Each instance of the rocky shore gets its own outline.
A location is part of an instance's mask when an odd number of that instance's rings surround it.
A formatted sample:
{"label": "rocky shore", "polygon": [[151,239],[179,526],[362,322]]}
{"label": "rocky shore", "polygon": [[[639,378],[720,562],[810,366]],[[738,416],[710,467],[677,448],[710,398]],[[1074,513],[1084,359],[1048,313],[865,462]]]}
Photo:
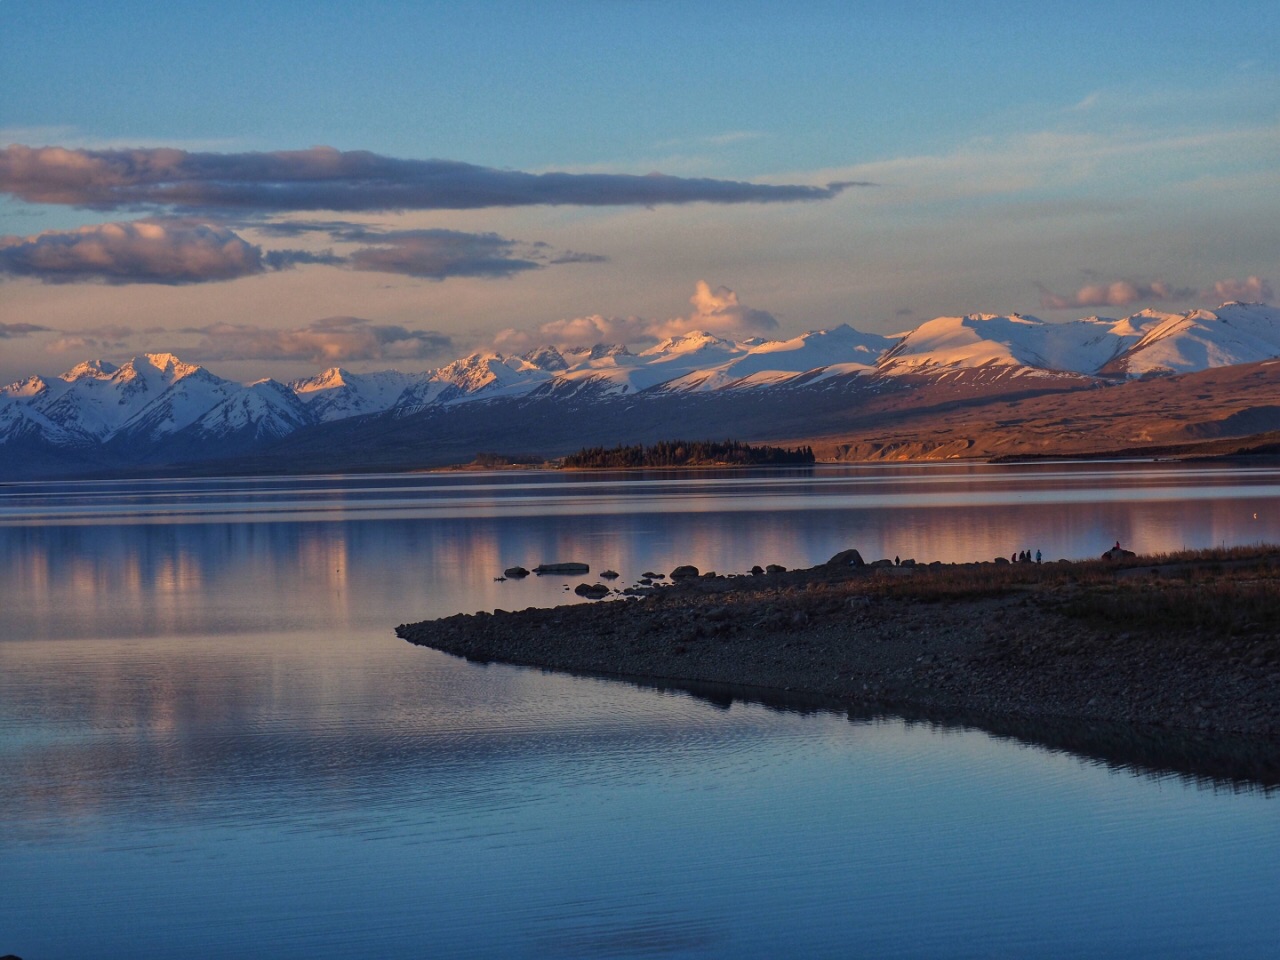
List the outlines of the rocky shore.
{"label": "rocky shore", "polygon": [[851,709],[929,716],[987,717],[992,721],[1099,721],[1146,729],[1180,729],[1211,737],[1236,734],[1274,740],[1280,756],[1280,547],[1067,563],[864,564],[856,551],[845,551],[817,568],[736,576],[684,575],[669,585],[639,587],[637,595],[599,603],[456,616],[397,627],[400,638],[476,661],[509,663],[661,683],[712,683],[847,704]]}

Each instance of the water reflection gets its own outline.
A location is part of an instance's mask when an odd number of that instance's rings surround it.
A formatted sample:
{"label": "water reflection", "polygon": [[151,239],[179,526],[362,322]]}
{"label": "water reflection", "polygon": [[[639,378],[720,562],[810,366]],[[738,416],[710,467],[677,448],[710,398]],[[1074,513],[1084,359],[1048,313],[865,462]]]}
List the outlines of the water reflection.
{"label": "water reflection", "polygon": [[891,713],[874,704],[849,704],[838,700],[720,683],[614,679],[644,689],[682,692],[721,710],[730,710],[734,704],[758,704],[774,711],[803,715],[838,714],[854,724],[918,724],[937,731],[980,731],[995,738],[1065,754],[1138,777],[1160,780],[1173,777],[1191,785],[1272,795],[1280,791],[1280,754],[1274,739],[1221,732],[1193,731],[1097,721],[1004,717],[985,714],[899,709]]}
{"label": "water reflection", "polygon": [[470,611],[568,602],[562,579],[494,583],[505,567],[571,559],[622,572],[625,584],[649,569],[665,571],[682,562],[722,572],[745,571],[755,564],[812,565],[851,545],[867,555],[953,561],[1004,556],[1021,549],[1041,550],[1048,559],[1095,556],[1117,539],[1144,553],[1280,539],[1280,473],[1152,465],[1013,468],[969,467],[836,470],[828,474],[696,475],[629,480],[555,474],[460,478],[325,478],[295,482],[202,481],[101,484],[10,485],[0,492],[0,592],[7,616],[0,638],[227,632],[389,623]]}
{"label": "water reflection", "polygon": [[650,955],[1115,956],[1189,954],[1269,957],[1280,934],[1272,893],[1280,884],[1274,757],[1247,744],[1182,742],[1150,732],[998,724],[979,718],[891,718],[819,704],[763,703],[738,691],[655,689],[513,668],[481,668],[396,640],[395,623],[457,612],[570,601],[560,577],[494,582],[505,565],[574,559],[634,576],[683,561],[727,572],[767,562],[809,566],[850,545],[872,555],[965,560],[1036,547],[1050,556],[1092,556],[1118,538],[1144,551],[1279,539],[1276,472],[1146,466],[967,466],[718,475],[417,477],[0,486],[0,860],[9,883],[0,910],[1,950],[28,956],[339,957]]}

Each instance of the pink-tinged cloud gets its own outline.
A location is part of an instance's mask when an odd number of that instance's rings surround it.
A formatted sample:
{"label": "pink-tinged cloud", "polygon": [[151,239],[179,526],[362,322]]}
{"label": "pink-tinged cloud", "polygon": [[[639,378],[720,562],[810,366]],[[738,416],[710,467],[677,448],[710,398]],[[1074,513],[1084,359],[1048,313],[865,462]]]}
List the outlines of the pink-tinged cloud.
{"label": "pink-tinged cloud", "polygon": [[364,151],[343,152],[327,147],[265,153],[224,154],[170,149],[90,150],[13,145],[0,151],[0,192],[34,203],[71,205],[103,210],[272,211],[303,210],[366,211],[491,208],[536,205],[573,205],[578,206],[788,202],[830,199],[852,184],[834,183],[826,186],[778,185],[660,175],[528,173],[436,159],[410,160],[386,157]]}
{"label": "pink-tinged cloud", "polygon": [[167,333],[163,328],[149,328],[140,332],[127,325],[115,324],[104,324],[99,326],[82,329],[74,333],[65,333],[47,345],[46,350],[51,353],[81,352],[87,350],[107,350],[124,348],[131,337],[138,333]]}
{"label": "pink-tinged cloud", "polygon": [[[299,264],[317,264],[443,280],[452,277],[501,278],[553,264],[599,262],[607,258],[552,249],[549,245],[508,239],[491,233],[478,234],[438,229],[387,231],[351,225],[324,225],[318,228],[337,242],[363,244],[348,255],[287,249],[264,250],[225,227],[182,218],[168,218],[104,224],[67,231],[50,231],[31,237],[0,237],[0,276],[29,277],[48,283],[103,282],[114,284],[151,283],[173,285],[222,281],[291,268]],[[290,233],[287,224],[266,233]],[[315,232],[312,228],[299,226],[295,232]]]}
{"label": "pink-tinged cloud", "polygon": [[1161,301],[1193,295],[1194,291],[1174,288],[1162,281],[1143,283],[1126,280],[1118,280],[1105,284],[1090,284],[1080,288],[1076,293],[1064,296],[1053,293],[1041,285],[1041,308],[1049,309],[1112,307],[1116,306],[1125,307],[1140,302]]}
{"label": "pink-tinged cloud", "polygon": [[779,323],[770,313],[742,305],[734,291],[722,286],[713,291],[706,282],[699,280],[690,301],[695,309],[688,317],[671,319],[654,327],[652,333],[659,338],[676,336],[694,331],[704,331],[730,339],[741,339],[768,334],[777,329]]}
{"label": "pink-tinged cloud", "polygon": [[448,335],[435,331],[413,330],[397,325],[380,325],[363,318],[342,316],[320,319],[300,329],[274,329],[255,325],[222,323],[183,331],[201,334],[202,340],[193,347],[182,347],[182,355],[198,361],[275,360],[306,361],[323,365],[364,360],[414,360],[448,355],[455,345]]}
{"label": "pink-tinged cloud", "polygon": [[28,237],[0,236],[0,275],[38,279],[46,283],[104,282],[110,284],[150,283],[179,285],[230,280],[317,259],[314,255],[296,251],[274,251],[268,254],[224,227],[185,220],[146,220],[92,225],[68,231],[48,231]]}
{"label": "pink-tinged cloud", "polygon": [[1221,302],[1232,301],[1269,303],[1275,298],[1274,290],[1268,281],[1256,276],[1250,276],[1242,280],[1232,278],[1216,281],[1204,295],[1215,298]]}
{"label": "pink-tinged cloud", "polygon": [[722,286],[713,291],[705,281],[698,281],[690,301],[695,310],[688,316],[656,321],[639,317],[609,317],[594,315],[548,322],[533,330],[506,329],[494,338],[494,348],[502,352],[517,353],[548,344],[560,347],[589,347],[598,344],[642,344],[695,331],[705,331],[727,339],[739,340],[770,333],[778,328],[778,322],[770,313],[743,305],[732,290]]}

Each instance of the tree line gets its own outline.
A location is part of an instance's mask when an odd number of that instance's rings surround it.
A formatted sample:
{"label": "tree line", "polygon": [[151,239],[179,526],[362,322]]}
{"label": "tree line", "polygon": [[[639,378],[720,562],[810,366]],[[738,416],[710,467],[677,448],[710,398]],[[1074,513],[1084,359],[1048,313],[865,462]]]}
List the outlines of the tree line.
{"label": "tree line", "polygon": [[585,448],[564,458],[561,464],[567,468],[613,468],[664,467],[725,464],[734,465],[779,465],[814,464],[815,458],[812,447],[804,446],[792,449],[762,445],[752,445],[733,440],[717,441],[696,441],[670,440],[648,445],[621,445],[612,448],[598,447]]}

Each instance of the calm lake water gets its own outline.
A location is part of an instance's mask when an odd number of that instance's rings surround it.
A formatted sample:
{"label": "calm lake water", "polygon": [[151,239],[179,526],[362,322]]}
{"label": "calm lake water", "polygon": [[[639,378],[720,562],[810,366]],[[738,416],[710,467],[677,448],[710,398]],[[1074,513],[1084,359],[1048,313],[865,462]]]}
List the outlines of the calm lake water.
{"label": "calm lake water", "polygon": [[828,468],[764,473],[495,474],[0,485],[0,950],[31,959],[140,957],[1272,957],[1280,940],[1280,793],[1246,779],[1193,779],[1154,769],[1138,771],[965,728],[790,709],[506,667],[471,665],[395,639],[395,624],[458,612],[571,602],[565,577],[494,582],[504,566],[576,559],[623,573],[619,585],[683,562],[731,573],[758,564],[811,565],[850,545],[865,555],[965,561],[1039,548],[1047,558],[1095,556],[1117,540],[1140,552],[1280,540],[1280,470],[1136,463]]}

